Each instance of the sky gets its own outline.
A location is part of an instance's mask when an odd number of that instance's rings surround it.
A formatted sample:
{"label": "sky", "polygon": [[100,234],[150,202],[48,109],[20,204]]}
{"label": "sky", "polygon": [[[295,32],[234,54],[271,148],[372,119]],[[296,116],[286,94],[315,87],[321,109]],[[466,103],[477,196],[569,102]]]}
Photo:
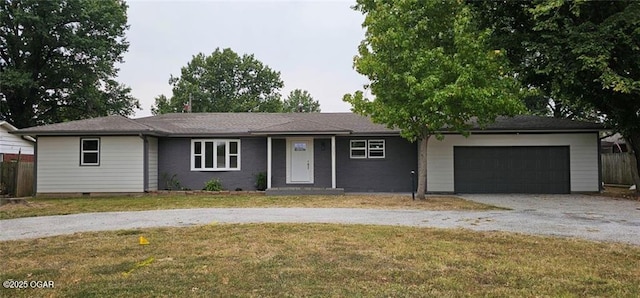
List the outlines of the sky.
{"label": "sky", "polygon": [[220,1],[207,0],[191,1],[142,1],[128,0],[128,22],[130,27],[125,36],[130,45],[128,52],[124,54],[124,63],[117,65],[120,69],[117,80],[132,89],[132,95],[140,101],[142,110],[137,110],[134,117],[150,116],[155,96],[163,94],[170,98],[172,91],[168,81],[171,75],[180,76],[180,70],[198,53],[209,55],[217,48],[230,48],[238,54],[254,54],[255,58],[279,73],[285,85],[280,91],[284,99],[294,89],[307,90],[315,100],[319,101],[322,112],[348,112],[351,106],[342,101],[343,94],[362,90],[368,79],[353,70],[353,58],[357,53],[357,46],[364,37],[364,30],[361,25],[365,16],[351,8],[355,1],[322,0],[316,1],[285,1],[267,0],[237,1],[230,0]]}

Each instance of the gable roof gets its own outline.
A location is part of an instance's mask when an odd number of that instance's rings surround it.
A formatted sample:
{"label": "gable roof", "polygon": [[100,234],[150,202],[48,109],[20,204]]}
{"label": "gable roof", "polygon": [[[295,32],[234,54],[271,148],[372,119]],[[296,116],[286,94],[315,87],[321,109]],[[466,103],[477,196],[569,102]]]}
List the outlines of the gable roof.
{"label": "gable roof", "polygon": [[[374,123],[367,117],[351,113],[173,113],[134,119],[116,115],[54,124],[21,129],[14,133],[25,135],[147,135],[178,137],[222,135],[256,135],[279,134],[283,135],[298,134],[336,134],[377,135],[382,134],[397,135],[400,131],[396,129],[390,129],[383,125]],[[472,132],[478,133],[487,132],[543,132],[598,131],[604,128],[602,124],[528,115],[522,115],[513,117],[498,117],[495,122],[482,129],[475,124]]]}

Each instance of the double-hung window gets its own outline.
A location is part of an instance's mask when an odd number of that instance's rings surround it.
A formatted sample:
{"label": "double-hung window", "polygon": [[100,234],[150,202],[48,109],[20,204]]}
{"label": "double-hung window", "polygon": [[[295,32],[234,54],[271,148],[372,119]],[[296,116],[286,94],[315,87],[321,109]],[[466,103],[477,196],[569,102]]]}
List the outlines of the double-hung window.
{"label": "double-hung window", "polygon": [[368,140],[368,158],[384,158],[385,156],[385,141],[383,140]]}
{"label": "double-hung window", "polygon": [[351,140],[350,143],[350,157],[353,159],[363,159],[367,158],[367,141],[365,140]]}
{"label": "double-hung window", "polygon": [[80,138],[80,166],[100,166],[100,138]]}
{"label": "double-hung window", "polygon": [[240,170],[240,140],[228,139],[194,139],[191,144],[191,171],[229,171]]}
{"label": "double-hung window", "polygon": [[350,140],[350,158],[355,159],[380,159],[385,158],[385,140]]}

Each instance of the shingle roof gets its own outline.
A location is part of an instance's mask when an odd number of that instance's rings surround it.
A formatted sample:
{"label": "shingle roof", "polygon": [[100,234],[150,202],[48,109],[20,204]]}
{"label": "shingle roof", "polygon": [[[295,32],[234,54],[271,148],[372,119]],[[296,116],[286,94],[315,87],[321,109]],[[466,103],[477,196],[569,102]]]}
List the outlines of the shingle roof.
{"label": "shingle roof", "polygon": [[200,135],[223,134],[250,134],[279,133],[285,134],[306,132],[313,133],[395,133],[399,131],[387,129],[384,125],[372,123],[369,118],[350,113],[191,113],[177,113],[175,114],[167,114],[136,119],[135,121],[158,129],[172,135]]}
{"label": "shingle roof", "polygon": [[[34,127],[18,130],[17,134],[32,135],[61,135],[136,134],[176,136],[276,134],[297,134],[301,133],[316,134],[398,134],[399,130],[390,129],[383,125],[373,123],[369,118],[351,113],[174,113],[134,119],[130,119],[120,116],[110,116]],[[477,132],[520,131],[595,131],[603,129],[602,124],[528,115],[523,115],[512,117],[500,117],[492,124],[481,131],[477,125],[472,131]]]}
{"label": "shingle roof", "polygon": [[332,133],[350,133],[351,131],[342,127],[338,127],[327,123],[321,123],[314,121],[310,120],[296,119],[292,119],[291,121],[284,123],[265,127],[252,130],[251,133],[259,134],[278,133],[306,133],[313,132],[317,133],[321,132]]}
{"label": "shingle roof", "polygon": [[118,135],[135,134],[153,134],[154,128],[145,125],[128,118],[118,115],[112,115],[103,117],[72,121],[53,124],[33,127],[18,130],[17,133],[27,135],[41,135],[62,134],[69,135],[92,134],[114,134]]}
{"label": "shingle roof", "polygon": [[[502,116],[497,118],[495,122],[487,126],[483,131],[561,131],[584,130],[600,130],[604,128],[603,124],[597,123],[548,117],[529,115],[519,115],[514,117],[506,117]],[[475,131],[480,129],[478,125],[474,125]]]}

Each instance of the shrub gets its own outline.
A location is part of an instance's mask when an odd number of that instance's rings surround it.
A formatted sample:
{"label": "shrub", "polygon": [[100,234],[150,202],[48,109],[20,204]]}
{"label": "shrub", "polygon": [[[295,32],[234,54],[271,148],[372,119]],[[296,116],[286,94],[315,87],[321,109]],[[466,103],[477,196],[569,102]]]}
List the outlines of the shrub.
{"label": "shrub", "polygon": [[181,190],[182,188],[181,184],[177,178],[177,174],[169,175],[168,173],[164,173],[163,172],[162,177],[165,182],[165,189],[168,190]]}
{"label": "shrub", "polygon": [[255,175],[255,181],[256,179],[255,185],[257,190],[262,191],[266,190],[267,186],[267,174],[264,172],[260,172]]}
{"label": "shrub", "polygon": [[222,184],[220,180],[216,178],[212,178],[212,179],[205,183],[205,186],[203,190],[210,191],[219,191],[223,190]]}

